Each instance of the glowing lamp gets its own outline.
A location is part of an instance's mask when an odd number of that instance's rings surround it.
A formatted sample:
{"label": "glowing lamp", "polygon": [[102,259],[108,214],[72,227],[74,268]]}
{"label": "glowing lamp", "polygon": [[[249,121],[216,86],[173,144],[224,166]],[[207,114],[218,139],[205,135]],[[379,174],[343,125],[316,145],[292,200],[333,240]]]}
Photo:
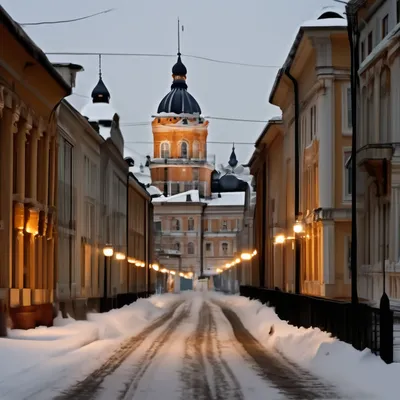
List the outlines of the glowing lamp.
{"label": "glowing lamp", "polygon": [[172,275],[176,275],[175,271],[170,271],[171,276]]}
{"label": "glowing lamp", "polygon": [[116,259],[119,260],[125,260],[126,258],[125,254],[120,252],[117,252],[115,255]]}
{"label": "glowing lamp", "polygon": [[244,260],[250,260],[252,257],[252,255],[248,253],[242,253],[241,255],[241,259]]}
{"label": "glowing lamp", "polygon": [[275,238],[275,244],[282,244],[284,243],[286,239],[284,235],[277,235]]}
{"label": "glowing lamp", "polygon": [[240,258],[236,258],[235,261],[236,264],[240,263],[241,259],[240,261]]}
{"label": "glowing lamp", "polygon": [[300,233],[304,231],[304,227],[303,224],[297,221],[296,222],[293,227],[293,231],[296,233]]}
{"label": "glowing lamp", "polygon": [[152,269],[156,271],[159,271],[159,266],[156,264],[152,264]]}
{"label": "glowing lamp", "polygon": [[106,245],[103,249],[103,253],[105,257],[112,257],[114,253],[114,250],[112,246],[110,245]]}
{"label": "glowing lamp", "polygon": [[129,262],[127,263],[134,264],[135,264],[136,260],[130,257],[128,257],[127,261]]}

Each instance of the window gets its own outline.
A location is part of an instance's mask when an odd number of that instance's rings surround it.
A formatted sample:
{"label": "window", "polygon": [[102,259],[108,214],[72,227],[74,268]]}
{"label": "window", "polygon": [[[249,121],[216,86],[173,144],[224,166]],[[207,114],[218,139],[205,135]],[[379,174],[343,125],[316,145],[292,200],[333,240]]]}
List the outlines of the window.
{"label": "window", "polygon": [[176,219],[174,220],[173,221],[173,230],[178,231],[180,231],[180,220]]}
{"label": "window", "polygon": [[224,255],[228,255],[228,243],[223,242],[221,248],[222,246],[222,254]]}
{"label": "window", "polygon": [[221,224],[221,230],[222,230],[226,231],[228,228],[227,220],[223,220]]}
{"label": "window", "polygon": [[310,138],[311,142],[315,137],[316,133],[316,107],[315,105],[311,107],[310,112]]}
{"label": "window", "polygon": [[362,41],[361,44],[361,56],[360,54],[361,58],[361,61],[364,61],[365,57],[365,41]]}
{"label": "window", "polygon": [[382,20],[381,33],[381,37],[382,39],[386,37],[388,33],[388,15],[386,15]]}
{"label": "window", "polygon": [[174,245],[174,249],[179,252],[180,250],[180,243],[178,242],[177,241]]}
{"label": "window", "polygon": [[170,147],[168,142],[163,142],[161,145],[161,158],[169,158],[170,156]]}
{"label": "window", "polygon": [[350,84],[346,83],[345,83],[342,88],[342,97],[343,95],[342,102],[342,133],[345,134],[351,134],[352,132],[352,95],[351,88]]}
{"label": "window", "polygon": [[206,252],[211,252],[212,246],[212,244],[210,243],[206,243]]}
{"label": "window", "polygon": [[192,177],[193,181],[199,181],[199,168],[194,167],[192,170]]}
{"label": "window", "polygon": [[380,110],[379,116],[380,120],[380,132],[379,143],[386,143],[390,141],[390,73],[388,68],[384,68],[380,76],[380,104],[379,102]]}
{"label": "window", "polygon": [[351,201],[352,189],[352,173],[351,162],[346,168],[346,165],[348,161],[351,156],[351,150],[350,149],[344,151],[344,200],[347,201]]}
{"label": "window", "polygon": [[374,136],[375,136],[374,124],[375,122],[374,98],[374,81],[372,80],[368,88],[367,107],[367,121],[368,143],[373,143],[375,140]]}
{"label": "window", "polygon": [[193,144],[193,158],[199,158],[199,143],[198,141],[194,141]]}
{"label": "window", "polygon": [[188,158],[188,146],[187,142],[182,141],[180,147],[181,145],[181,150],[180,155],[181,153],[180,157],[185,159]]}
{"label": "window", "polygon": [[367,48],[368,54],[368,55],[372,52],[373,44],[372,30],[368,35],[367,39],[367,43],[368,49]]}
{"label": "window", "polygon": [[189,242],[188,245],[188,254],[193,255],[194,253],[194,244],[191,242]]}
{"label": "window", "polygon": [[194,220],[191,216],[188,220],[188,231],[193,231],[194,229]]}

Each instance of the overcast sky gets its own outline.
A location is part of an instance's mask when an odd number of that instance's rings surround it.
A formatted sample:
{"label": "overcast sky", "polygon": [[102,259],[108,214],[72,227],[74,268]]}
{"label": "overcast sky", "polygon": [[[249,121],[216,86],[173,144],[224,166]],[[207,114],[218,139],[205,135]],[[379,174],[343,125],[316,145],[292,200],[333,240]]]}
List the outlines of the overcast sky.
{"label": "overcast sky", "polygon": [[[2,0],[1,4],[14,19],[19,23],[71,19],[112,8],[117,10],[87,20],[66,24],[25,27],[26,31],[45,52],[116,52],[177,54],[177,16],[184,27],[181,42],[182,59],[188,70],[187,80],[189,91],[197,100],[206,116],[264,120],[280,114],[279,109],[268,104],[269,94],[279,66],[284,62],[299,26],[304,21],[315,18],[322,7],[338,5],[332,0],[167,0],[71,0],[65,1],[43,0]],[[177,57],[111,57],[103,56],[103,79],[111,94],[111,103],[121,117],[121,123],[142,122],[150,121],[164,95],[168,93],[172,82],[171,69]],[[217,163],[226,163],[229,158],[232,142],[255,142],[265,123],[234,122],[210,120],[209,141],[222,141],[230,144],[208,144],[208,153],[217,155]],[[69,101],[79,110],[91,99],[80,96],[89,96],[98,79],[98,58],[91,56],[49,56],[50,60],[56,62],[73,62],[82,65],[86,70],[78,74],[75,95],[70,96]],[[150,125],[131,127],[123,126],[127,155],[132,155],[137,163],[144,160],[146,154],[152,154],[152,137]],[[216,63],[185,57],[184,54],[194,55],[235,62],[268,65],[272,68],[256,68]],[[246,163],[253,151],[253,145],[237,145],[236,150],[240,163]],[[137,143],[145,141],[149,144]]]}

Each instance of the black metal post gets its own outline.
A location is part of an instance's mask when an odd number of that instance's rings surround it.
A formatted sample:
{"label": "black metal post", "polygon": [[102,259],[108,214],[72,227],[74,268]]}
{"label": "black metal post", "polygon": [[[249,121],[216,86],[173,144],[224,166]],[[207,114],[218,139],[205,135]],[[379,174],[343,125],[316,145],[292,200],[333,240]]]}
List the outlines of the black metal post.
{"label": "black metal post", "polygon": [[[292,82],[294,90],[294,109],[295,113],[294,122],[294,154],[294,169],[295,177],[294,181],[295,187],[294,197],[295,207],[295,217],[297,221],[300,213],[300,194],[299,190],[300,176],[299,144],[299,116],[300,112],[299,101],[299,96],[298,83],[296,79],[291,75],[289,70],[286,68],[285,73]],[[295,238],[295,293],[300,295],[301,291],[301,240],[296,233]]]}
{"label": "black metal post", "polygon": [[107,256],[104,256],[104,276],[103,283],[104,287],[103,290],[103,311],[104,313],[107,309],[108,293],[108,286],[107,277],[108,279],[107,272]]}

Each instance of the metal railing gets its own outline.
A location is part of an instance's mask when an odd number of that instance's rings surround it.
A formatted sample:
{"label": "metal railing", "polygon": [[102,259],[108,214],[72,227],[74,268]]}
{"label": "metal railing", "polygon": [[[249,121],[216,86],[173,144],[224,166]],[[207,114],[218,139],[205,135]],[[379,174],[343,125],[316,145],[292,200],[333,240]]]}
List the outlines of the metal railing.
{"label": "metal railing", "polygon": [[155,182],[151,183],[163,192],[166,187],[168,197],[170,196],[189,191],[190,190],[199,190],[200,196],[205,196],[207,193],[208,182],[200,181],[154,181]]}
{"label": "metal railing", "polygon": [[393,310],[383,314],[380,309],[371,307],[366,304],[357,304],[354,309],[351,303],[318,297],[303,295],[298,295],[277,290],[266,289],[249,286],[240,286],[240,294],[246,297],[259,300],[260,302],[274,307],[279,318],[297,327],[316,328],[329,332],[338,339],[353,345],[356,349],[361,350],[368,348],[375,354],[379,355],[387,363],[393,362]]}
{"label": "metal railing", "polygon": [[193,157],[183,158],[178,157],[176,158],[167,157],[169,158],[157,158],[151,159],[151,164],[155,164],[160,165],[158,164],[175,165],[177,164],[182,165],[210,165],[215,166],[216,160],[216,155],[210,154],[205,157],[197,158]]}

